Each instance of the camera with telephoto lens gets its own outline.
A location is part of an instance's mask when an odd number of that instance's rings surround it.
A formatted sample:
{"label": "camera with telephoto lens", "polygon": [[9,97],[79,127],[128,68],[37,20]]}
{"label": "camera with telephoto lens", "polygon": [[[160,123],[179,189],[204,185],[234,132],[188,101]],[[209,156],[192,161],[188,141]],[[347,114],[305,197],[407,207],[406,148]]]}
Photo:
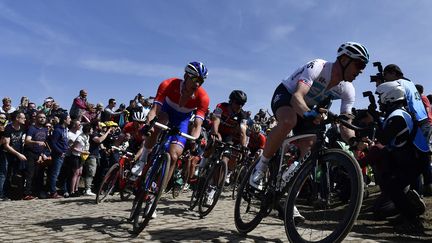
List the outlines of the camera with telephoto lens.
{"label": "camera with telephoto lens", "polygon": [[379,72],[375,75],[371,75],[370,78],[370,82],[376,82],[383,83],[384,81],[383,68],[381,62],[374,62],[373,65],[375,67],[377,67],[378,71]]}

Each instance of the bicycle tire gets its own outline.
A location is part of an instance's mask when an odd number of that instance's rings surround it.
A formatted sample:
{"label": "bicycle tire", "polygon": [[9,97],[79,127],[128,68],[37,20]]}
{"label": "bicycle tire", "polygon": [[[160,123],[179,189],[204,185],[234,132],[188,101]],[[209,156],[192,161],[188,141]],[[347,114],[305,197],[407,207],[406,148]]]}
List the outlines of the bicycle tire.
{"label": "bicycle tire", "polygon": [[120,189],[119,194],[120,192],[120,197],[122,201],[128,200],[132,195],[133,193],[133,189],[129,182],[127,180],[129,179],[123,179],[127,181],[124,183],[126,183],[125,187],[121,188]]}
{"label": "bicycle tire", "polygon": [[144,196],[145,188],[145,182],[146,178],[142,176],[147,174],[150,167],[150,163],[147,163],[144,167],[142,172],[138,179],[138,181],[135,181],[132,185],[134,192],[135,196],[133,201],[131,210],[130,215],[128,219],[129,221],[133,221],[135,217],[135,213],[136,213],[140,210],[135,210],[137,209],[137,205],[139,201],[139,199],[143,197]]}
{"label": "bicycle tire", "polygon": [[239,188],[240,184],[247,173],[247,166],[243,165],[242,164],[240,168],[235,174],[235,178],[233,182],[232,183],[232,196],[231,194],[232,200],[235,200],[237,195],[237,192]]}
{"label": "bicycle tire", "polygon": [[117,182],[119,175],[119,171],[120,169],[119,164],[116,163],[108,170],[99,188],[95,201],[97,204],[101,203],[106,200],[108,195],[112,193],[117,183]]}
{"label": "bicycle tire", "polygon": [[[156,210],[157,204],[160,198],[163,193],[168,181],[168,177],[170,164],[170,157],[169,153],[165,152],[157,157],[152,166],[157,166],[157,168],[150,168],[150,173],[146,179],[146,187],[144,191],[144,195],[139,198],[135,212],[133,226],[133,233],[139,234],[148,224],[148,223],[152,218],[152,213]],[[151,187],[155,184],[156,192],[151,192]],[[143,209],[143,203],[145,203],[145,207]],[[142,217],[142,220],[139,219]]]}
{"label": "bicycle tire", "polygon": [[192,191],[189,208],[189,210],[193,210],[197,205],[201,196],[203,190],[204,183],[206,179],[206,173],[207,169],[203,169],[203,172],[202,170],[199,176],[198,174],[198,180],[196,183],[195,187]]}
{"label": "bicycle tire", "polygon": [[[267,209],[265,205],[265,195],[266,187],[262,190],[258,190],[249,185],[249,179],[255,167],[258,162],[258,159],[249,168],[239,187],[235,203],[234,210],[234,219],[236,228],[240,234],[246,234],[250,232],[255,229],[262,220],[266,214]],[[242,200],[247,201],[247,206],[245,211],[241,209],[242,204]],[[251,219],[244,219],[248,216],[243,215],[250,212],[250,209],[254,209],[251,216],[250,215]],[[252,198],[257,201],[257,203],[251,203]],[[251,208],[251,204],[255,205],[255,207]]]}
{"label": "bicycle tire", "polygon": [[[213,209],[217,203],[218,200],[223,190],[223,189],[225,182],[226,172],[227,168],[225,163],[221,160],[220,162],[213,166],[211,168],[206,178],[199,201],[198,207],[200,216],[202,218],[208,215]],[[205,201],[207,198],[207,193],[206,193],[209,188],[210,184],[210,183],[213,179],[214,181],[215,173],[221,173],[218,175],[222,174],[222,178],[217,178],[218,182],[216,183],[216,187],[214,188],[216,191],[213,197],[213,201],[210,206],[209,204],[208,206],[204,205]]]}
{"label": "bicycle tire", "polygon": [[[284,210],[284,220],[285,230],[288,240],[292,242],[341,242],[351,230],[361,208],[363,197],[363,177],[358,163],[351,155],[340,149],[329,149],[324,152],[319,161],[319,165],[324,165],[328,172],[329,177],[326,176],[321,182],[325,180],[329,186],[328,194],[324,193],[324,197],[330,197],[323,199],[325,203],[315,204],[311,204],[309,200],[302,199],[298,197],[304,184],[315,170],[315,164],[310,161],[306,161],[296,174],[289,189]],[[336,185],[331,174],[336,171],[347,173],[346,179],[350,180],[349,185],[349,196],[348,200],[338,199],[338,191],[335,189],[340,185]],[[293,215],[294,206],[296,206],[306,219],[300,224],[296,225]],[[312,212],[307,212],[307,210],[312,210]],[[330,210],[325,213],[324,210]],[[309,237],[308,239],[303,237]]]}

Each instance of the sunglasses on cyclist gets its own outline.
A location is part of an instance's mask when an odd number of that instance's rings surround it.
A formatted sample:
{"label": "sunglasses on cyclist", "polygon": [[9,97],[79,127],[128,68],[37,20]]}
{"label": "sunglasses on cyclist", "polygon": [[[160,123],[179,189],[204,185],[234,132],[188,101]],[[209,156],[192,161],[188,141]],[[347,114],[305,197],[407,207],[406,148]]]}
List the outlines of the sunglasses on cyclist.
{"label": "sunglasses on cyclist", "polygon": [[365,69],[366,65],[366,63],[359,61],[353,61],[353,63],[357,69],[361,70]]}
{"label": "sunglasses on cyclist", "polygon": [[200,77],[197,77],[188,75],[188,78],[195,83],[197,83],[201,86],[204,82],[204,79]]}

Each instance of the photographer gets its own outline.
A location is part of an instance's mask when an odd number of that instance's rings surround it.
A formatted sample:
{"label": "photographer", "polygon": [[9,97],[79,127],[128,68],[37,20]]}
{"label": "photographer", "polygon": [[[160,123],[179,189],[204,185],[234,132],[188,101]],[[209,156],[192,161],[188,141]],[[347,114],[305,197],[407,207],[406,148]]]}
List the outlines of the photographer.
{"label": "photographer", "polygon": [[422,135],[422,131],[415,128],[414,117],[409,114],[405,108],[407,104],[406,91],[400,83],[396,82],[387,82],[377,87],[377,91],[380,101],[380,110],[384,112],[383,133],[380,139],[386,148],[381,151],[388,156],[380,162],[384,168],[382,175],[381,191],[388,196],[401,216],[402,222],[394,227],[399,231],[420,232],[424,229],[419,217],[425,212],[426,205],[415,190],[405,190],[413,180],[419,176],[422,170],[426,167],[429,162],[428,154],[429,150],[427,142]]}
{"label": "photographer", "polygon": [[[383,77],[385,82],[394,81],[399,83],[405,90],[405,96],[407,100],[408,111],[413,117],[416,123],[421,130],[423,134],[426,139],[430,144],[431,132],[431,126],[428,120],[428,114],[425,107],[422,102],[421,97],[414,83],[409,80],[405,78],[401,70],[397,65],[393,64],[389,64],[384,68]],[[431,147],[431,144],[428,145]]]}

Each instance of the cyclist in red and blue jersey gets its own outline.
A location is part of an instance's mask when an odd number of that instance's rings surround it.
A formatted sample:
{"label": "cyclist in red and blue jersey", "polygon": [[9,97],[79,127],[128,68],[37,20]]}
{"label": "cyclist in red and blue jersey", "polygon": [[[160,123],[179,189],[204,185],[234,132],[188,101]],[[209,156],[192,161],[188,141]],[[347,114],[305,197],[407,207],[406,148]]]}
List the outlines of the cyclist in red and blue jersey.
{"label": "cyclist in red and blue jersey", "polygon": [[[152,120],[157,116],[158,122],[172,126],[178,127],[181,133],[188,133],[188,129],[189,121],[193,114],[193,111],[196,110],[196,115],[190,133],[193,137],[200,137],[201,129],[209,104],[209,98],[202,85],[208,73],[207,69],[202,62],[190,62],[185,69],[184,79],[176,78],[172,78],[165,80],[160,84],[152,107],[146,118],[145,124]],[[156,142],[160,129],[155,128],[151,134],[144,142],[144,148],[139,163],[136,164],[131,172],[136,176],[140,175],[145,164],[148,156]],[[171,177],[175,168],[174,164],[182,153],[186,142],[186,138],[179,136],[171,136],[169,151],[171,158],[171,164],[168,178]]]}

